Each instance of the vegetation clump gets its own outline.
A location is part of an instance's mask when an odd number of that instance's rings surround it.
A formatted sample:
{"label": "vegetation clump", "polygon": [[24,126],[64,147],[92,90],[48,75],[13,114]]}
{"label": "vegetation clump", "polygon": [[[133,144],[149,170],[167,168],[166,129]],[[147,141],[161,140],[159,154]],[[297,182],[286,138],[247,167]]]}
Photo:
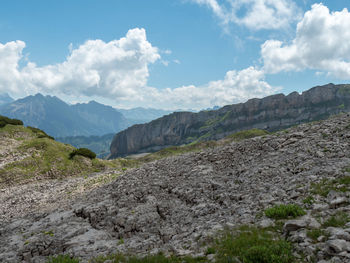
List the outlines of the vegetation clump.
{"label": "vegetation clump", "polygon": [[280,219],[295,218],[299,216],[305,215],[306,213],[301,207],[295,204],[291,204],[285,205],[281,204],[283,205],[276,205],[272,207],[265,210],[265,215],[270,218],[276,219]]}
{"label": "vegetation clump", "polygon": [[48,261],[46,262],[49,263],[79,263],[79,260],[75,258],[73,258],[68,255],[61,255],[54,257],[50,257]]}
{"label": "vegetation clump", "polygon": [[96,158],[96,154],[90,150],[86,148],[78,148],[80,149],[74,149],[69,155],[69,157],[71,160],[74,156],[79,155],[92,159],[95,159]]}
{"label": "vegetation clump", "polygon": [[54,137],[51,136],[46,133],[42,130],[34,127],[28,126],[26,127],[31,130],[34,134],[36,134],[38,138],[48,138],[54,140]]}
{"label": "vegetation clump", "polygon": [[23,125],[23,122],[22,121],[17,119],[13,119],[0,115],[0,128],[4,127],[8,124],[15,125]]}
{"label": "vegetation clump", "polygon": [[329,218],[323,223],[323,227],[344,227],[346,223],[350,220],[350,216],[346,213],[342,211],[340,212],[339,212]]}
{"label": "vegetation clump", "polygon": [[[346,192],[350,190],[350,176],[344,176],[339,178],[331,180],[327,179],[322,179],[319,183],[315,183],[311,185],[311,193],[316,194],[317,194],[323,197],[327,197],[328,193],[332,190],[340,192]],[[345,172],[347,172],[349,168],[345,168]]]}
{"label": "vegetation clump", "polygon": [[258,129],[249,129],[251,130],[246,130],[237,132],[227,136],[226,138],[231,139],[232,139],[235,141],[240,141],[246,139],[253,138],[259,136],[267,135],[270,133],[264,130]]}
{"label": "vegetation clump", "polygon": [[242,227],[238,232],[226,231],[223,236],[217,243],[217,258],[216,262],[222,263],[227,262],[261,263],[290,263],[295,261],[292,251],[292,247],[290,243],[278,237],[274,234],[266,230],[252,227]]}

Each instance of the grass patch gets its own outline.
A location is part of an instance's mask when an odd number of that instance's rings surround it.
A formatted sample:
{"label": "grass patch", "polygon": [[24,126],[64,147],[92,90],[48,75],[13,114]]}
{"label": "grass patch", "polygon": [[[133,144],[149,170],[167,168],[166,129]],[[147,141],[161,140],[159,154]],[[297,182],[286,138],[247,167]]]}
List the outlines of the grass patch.
{"label": "grass patch", "polygon": [[[326,179],[322,179],[321,182],[312,184],[311,187],[311,193],[321,195],[319,196],[327,197],[328,193],[332,190],[342,192],[346,192],[350,190],[350,176],[343,176],[343,177],[332,180]],[[349,168],[345,168],[344,170],[346,173],[346,169],[348,169]]]}
{"label": "grass patch", "polygon": [[323,227],[344,227],[346,223],[350,221],[350,217],[347,213],[340,211],[342,212],[338,212],[334,215],[329,218],[323,223]]}
{"label": "grass patch", "polygon": [[217,249],[216,262],[222,263],[231,262],[258,263],[288,263],[295,262],[292,252],[292,247],[290,243],[281,239],[274,234],[268,231],[252,227],[245,227],[236,232],[226,231],[222,237],[217,243]]}
{"label": "grass patch", "polygon": [[269,208],[265,210],[265,215],[270,218],[276,219],[280,219],[295,218],[299,216],[305,215],[306,213],[300,206],[293,204],[289,204],[287,205],[276,205],[273,207]]}
{"label": "grass patch", "polygon": [[0,129],[1,132],[4,132],[5,136],[17,138],[19,137],[24,139],[19,142],[23,142],[14,150],[26,156],[25,158],[20,160],[9,163],[0,169],[0,184],[10,185],[16,183],[21,183],[36,179],[57,179],[72,176],[83,175],[89,173],[105,170],[107,161],[103,161],[98,159],[90,160],[81,156],[77,156],[71,160],[69,158],[69,153],[76,149],[72,146],[57,142],[48,137],[38,138],[31,129],[21,126],[6,125],[5,127]]}
{"label": "grass patch", "polygon": [[75,258],[72,258],[68,255],[61,255],[57,256],[48,258],[50,259],[46,262],[49,263],[79,263],[79,260]]}
{"label": "grass patch", "polygon": [[314,202],[314,197],[310,195],[306,197],[303,201],[304,204],[308,205],[312,205]]}
{"label": "grass patch", "polygon": [[173,256],[167,257],[162,254],[154,255],[150,255],[140,258],[142,257],[131,256],[120,254],[114,254],[114,255],[98,257],[92,260],[91,259],[91,263],[102,263],[108,260],[114,263],[190,263],[203,262],[207,262],[207,261],[206,257],[191,257],[189,256],[185,257],[181,257]]}
{"label": "grass patch", "polygon": [[240,141],[246,139],[252,138],[269,134],[270,133],[264,130],[258,129],[249,129],[251,130],[246,130],[237,132],[227,136],[226,138],[229,139],[231,139],[235,141]]}
{"label": "grass patch", "polygon": [[317,242],[317,239],[321,236],[327,236],[327,235],[324,230],[320,229],[311,229],[313,230],[308,230],[307,233],[307,237],[308,237],[314,241],[315,242]]}

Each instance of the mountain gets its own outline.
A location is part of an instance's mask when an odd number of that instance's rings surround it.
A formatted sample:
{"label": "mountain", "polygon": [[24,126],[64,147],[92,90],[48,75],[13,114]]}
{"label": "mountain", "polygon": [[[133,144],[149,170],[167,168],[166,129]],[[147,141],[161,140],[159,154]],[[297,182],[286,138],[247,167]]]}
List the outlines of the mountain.
{"label": "mountain", "polygon": [[5,104],[10,103],[14,101],[14,99],[10,97],[7,93],[2,93],[4,94],[0,94],[0,106]]}
{"label": "mountain", "polygon": [[350,110],[350,85],[339,85],[329,84],[324,86],[318,86],[302,93],[301,95],[296,92],[291,93],[287,96],[280,94],[269,96],[262,99],[251,99],[244,103],[228,105],[217,110],[207,111],[202,111],[198,113],[184,112],[176,112],[145,124],[135,125],[115,135],[110,148],[111,152],[111,158],[144,152],[152,152],[173,145],[178,145],[207,140],[218,139],[223,138],[231,133],[241,130],[256,128],[272,131],[284,128],[301,123],[325,118],[332,114]]}
{"label": "mountain", "polygon": [[69,105],[55,96],[44,96],[39,93],[34,96],[29,96],[15,101],[6,105],[0,106],[0,114],[14,118],[23,120],[25,125],[33,126],[43,130],[52,136],[57,137],[85,135],[85,136],[98,135],[103,135],[107,133],[115,133],[127,127],[127,121],[121,113],[109,106],[103,105],[93,101],[86,104]]}
{"label": "mountain", "polygon": [[116,109],[123,114],[125,118],[129,121],[130,125],[146,123],[161,117],[168,114],[172,113],[172,111],[168,111],[159,109],[148,108],[138,107],[137,108],[127,109]]}

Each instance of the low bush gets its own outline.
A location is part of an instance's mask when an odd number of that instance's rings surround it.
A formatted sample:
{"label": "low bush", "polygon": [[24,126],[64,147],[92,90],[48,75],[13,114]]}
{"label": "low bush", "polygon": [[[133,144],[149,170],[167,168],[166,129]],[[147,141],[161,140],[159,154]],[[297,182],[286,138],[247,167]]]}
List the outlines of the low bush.
{"label": "low bush", "polygon": [[7,125],[7,124],[16,125],[23,125],[23,122],[22,121],[17,119],[13,119],[0,115],[0,128],[1,128]]}
{"label": "low bush", "polygon": [[265,215],[270,218],[276,219],[280,219],[295,218],[299,216],[305,215],[306,213],[300,206],[293,204],[289,204],[287,205],[276,205],[273,207],[269,208],[265,210]]}
{"label": "low bush", "polygon": [[79,148],[74,150],[69,154],[69,158],[72,159],[75,155],[79,155],[92,159],[96,158],[96,154],[92,151],[86,148]]}

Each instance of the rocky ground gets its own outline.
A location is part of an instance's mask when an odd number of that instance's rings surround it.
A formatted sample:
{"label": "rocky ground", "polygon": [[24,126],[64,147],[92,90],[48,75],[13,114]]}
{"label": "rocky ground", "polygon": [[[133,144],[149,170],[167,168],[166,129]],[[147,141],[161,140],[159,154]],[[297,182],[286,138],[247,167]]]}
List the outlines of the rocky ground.
{"label": "rocky ground", "polygon": [[[244,224],[253,224],[263,227],[283,225],[281,234],[294,244],[296,256],[311,262],[350,262],[350,114],[342,114],[325,121],[301,125],[272,135],[251,139],[217,148],[163,159],[126,172],[111,183],[91,190],[80,191],[79,198],[69,198],[63,193],[70,183],[60,186],[61,181],[52,181],[41,189],[39,183],[37,192],[29,185],[0,190],[0,262],[45,262],[46,256],[66,253],[79,257],[85,262],[96,255],[112,253],[117,251],[141,254],[163,251],[167,253],[200,255],[204,253],[206,242],[220,230],[227,226],[232,227]],[[297,204],[305,208],[307,215],[296,219],[279,221],[268,218],[264,215],[264,210],[277,204]],[[42,191],[52,194],[41,210]],[[59,200],[67,200],[61,208]],[[34,210],[30,207],[31,203],[37,204]]]}

